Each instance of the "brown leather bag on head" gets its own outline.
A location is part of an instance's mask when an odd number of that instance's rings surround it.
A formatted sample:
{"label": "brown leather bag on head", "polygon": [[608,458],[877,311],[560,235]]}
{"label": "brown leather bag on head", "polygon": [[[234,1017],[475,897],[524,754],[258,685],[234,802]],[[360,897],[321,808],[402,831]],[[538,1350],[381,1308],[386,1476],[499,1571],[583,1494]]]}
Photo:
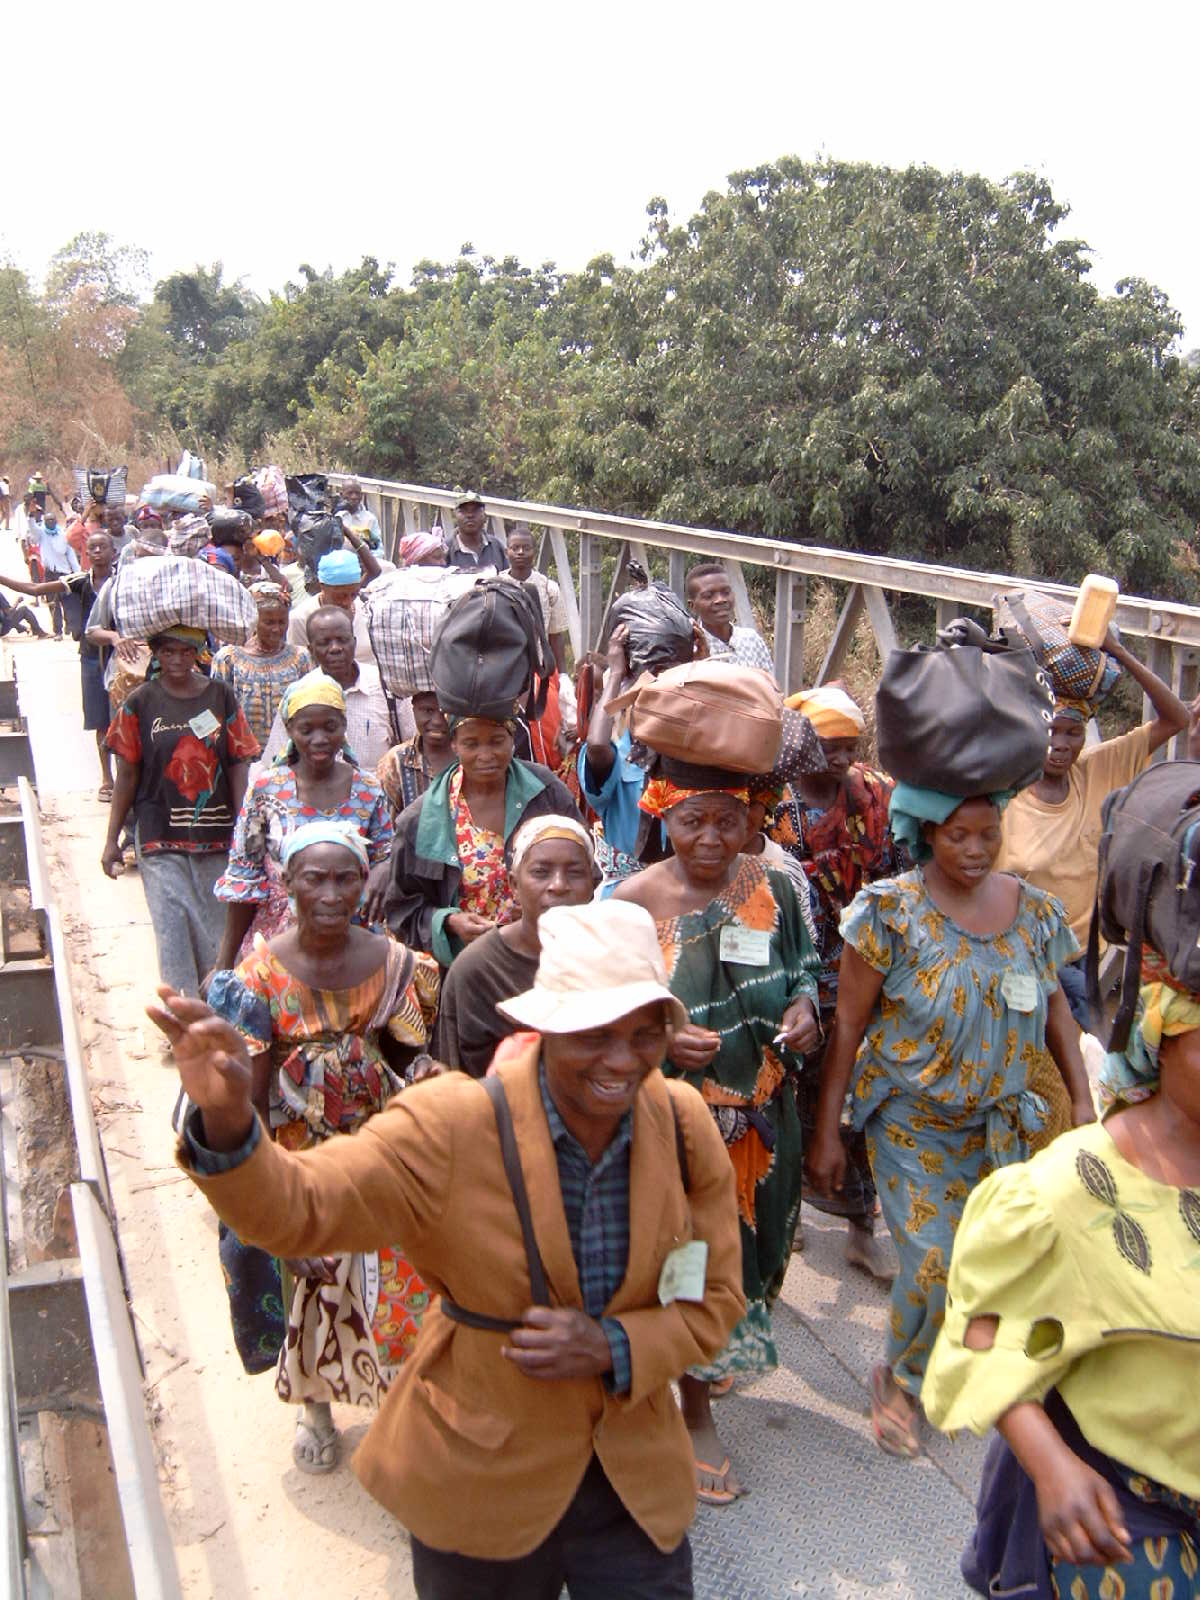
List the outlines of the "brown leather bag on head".
{"label": "brown leather bag on head", "polygon": [[674,666],[653,677],[648,674],[610,704],[613,712],[629,708],[628,725],[633,738],[661,755],[754,775],[771,771],[778,757],[782,738],[783,699],[772,678],[764,670],[705,660]]}

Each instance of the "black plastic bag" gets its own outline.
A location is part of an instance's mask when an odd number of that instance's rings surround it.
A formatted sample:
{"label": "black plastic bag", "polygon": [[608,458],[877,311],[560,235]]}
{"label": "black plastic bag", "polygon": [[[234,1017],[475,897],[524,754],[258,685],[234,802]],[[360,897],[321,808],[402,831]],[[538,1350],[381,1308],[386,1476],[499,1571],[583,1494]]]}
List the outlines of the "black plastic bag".
{"label": "black plastic bag", "polygon": [[296,545],[298,557],[302,566],[315,575],[320,558],[330,550],[342,548],[345,528],[337,517],[322,512],[318,514],[306,514],[300,518],[296,527]]}
{"label": "black plastic bag", "polygon": [[266,515],[266,502],[257,484],[247,475],[237,479],[233,487],[233,506],[253,518],[260,519]]}
{"label": "black plastic bag", "polygon": [[694,652],[694,629],[692,616],[675,593],[663,583],[656,581],[646,586],[628,590],[614,602],[611,612],[611,629],[623,623],[629,630],[626,649],[630,673],[636,676],[646,670],[656,672],[692,660]]}
{"label": "black plastic bag", "polygon": [[289,476],[285,479],[288,497],[288,523],[297,532],[300,518],[306,515],[325,515],[329,509],[328,480],[325,475],[317,473]]}

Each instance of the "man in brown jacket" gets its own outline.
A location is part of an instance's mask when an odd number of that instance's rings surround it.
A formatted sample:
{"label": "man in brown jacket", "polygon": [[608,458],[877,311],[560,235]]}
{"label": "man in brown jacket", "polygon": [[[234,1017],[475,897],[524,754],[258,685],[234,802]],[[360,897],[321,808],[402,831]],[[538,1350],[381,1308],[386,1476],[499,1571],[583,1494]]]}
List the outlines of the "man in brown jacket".
{"label": "man in brown jacket", "polygon": [[284,1258],[373,1249],[400,1241],[415,1268],[441,1296],[427,1311],[418,1342],[353,1462],[361,1482],[411,1530],[416,1591],[422,1600],[557,1600],[564,1582],[574,1600],[690,1597],[694,1468],[688,1437],[668,1384],[689,1367],[713,1359],[744,1309],[733,1173],[721,1139],[699,1094],[658,1071],[683,1010],[668,990],[652,919],[637,905],[610,901],[549,910],[540,920],[541,956],[534,987],[502,1008],[530,1031],[505,1042],[490,1081],[453,1073],[412,1086],[354,1136],[291,1155],[264,1138],[251,1106],[249,1063],[237,1034],[202,1004],[167,991],[151,1015],[172,1040],[184,1088],[193,1103],[179,1159],[238,1237]]}

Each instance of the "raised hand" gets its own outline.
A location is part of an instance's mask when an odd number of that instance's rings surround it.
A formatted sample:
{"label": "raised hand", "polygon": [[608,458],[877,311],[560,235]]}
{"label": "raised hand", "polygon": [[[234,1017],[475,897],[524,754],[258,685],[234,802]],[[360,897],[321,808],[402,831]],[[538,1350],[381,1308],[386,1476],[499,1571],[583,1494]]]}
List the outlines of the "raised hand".
{"label": "raised hand", "polygon": [[203,1115],[205,1144],[216,1152],[237,1149],[248,1136],[255,1113],[251,1097],[251,1067],[248,1052],[236,1030],[212,1011],[203,1001],[185,996],[163,984],[158,990],[162,1004],[145,1008],[148,1016],[169,1039],[184,1090]]}

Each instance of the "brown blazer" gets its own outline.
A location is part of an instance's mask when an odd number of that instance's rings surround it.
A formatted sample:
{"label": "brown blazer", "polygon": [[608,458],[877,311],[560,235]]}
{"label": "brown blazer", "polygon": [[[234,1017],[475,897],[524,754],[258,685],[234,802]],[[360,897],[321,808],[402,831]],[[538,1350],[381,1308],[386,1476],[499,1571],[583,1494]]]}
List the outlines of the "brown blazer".
{"label": "brown blazer", "polygon": [[[601,1380],[540,1380],[527,1377],[499,1354],[505,1336],[452,1322],[433,1301],[415,1346],[352,1462],[365,1487],[425,1544],[475,1557],[511,1560],[543,1542],[567,1510],[594,1451],[630,1513],[661,1550],[675,1549],[695,1514],[694,1472],[688,1437],[668,1382],[718,1354],[745,1308],[733,1169],[711,1116],[696,1090],[654,1071],[635,1099],[630,1165],[630,1240],[627,1276],[607,1308],[629,1335],[632,1388],[623,1398],[610,1394]],[[520,1225],[502,1163],[494,1113],[481,1083],[455,1072],[409,1088],[352,1137],[333,1139],[306,1153],[287,1153],[263,1138],[250,1160],[225,1174],[196,1180],[218,1213],[245,1240],[282,1257],[357,1251],[398,1243],[430,1286],[476,1312],[518,1320],[532,1300]],[[537,1239],[553,1304],[582,1309],[581,1294],[537,1072],[538,1050],[534,1046],[500,1070],[510,1104]],[[658,1303],[658,1276],[668,1252],[695,1236],[709,1242],[705,1301]],[[676,1103],[687,1153],[691,1191],[684,1196],[669,1099]]]}

